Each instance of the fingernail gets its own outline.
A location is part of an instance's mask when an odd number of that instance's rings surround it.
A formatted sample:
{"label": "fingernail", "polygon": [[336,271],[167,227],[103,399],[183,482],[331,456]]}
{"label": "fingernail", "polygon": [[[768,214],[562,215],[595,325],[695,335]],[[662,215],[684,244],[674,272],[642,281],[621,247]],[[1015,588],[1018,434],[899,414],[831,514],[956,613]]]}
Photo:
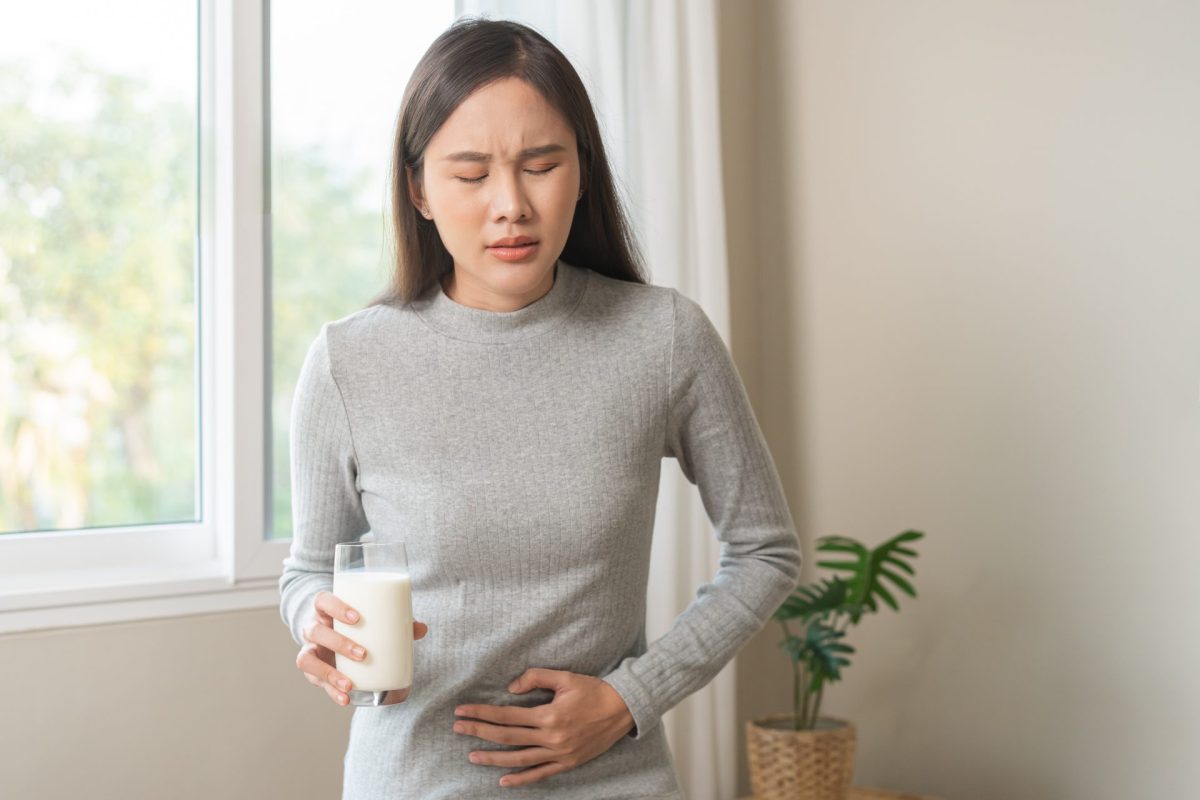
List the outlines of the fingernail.
{"label": "fingernail", "polygon": [[347,617],[348,621],[353,622],[357,620],[358,616],[357,612],[352,610],[347,612]]}
{"label": "fingernail", "polygon": [[340,688],[345,691],[347,691],[351,688],[348,680],[341,680],[339,683]]}
{"label": "fingernail", "polygon": [[365,650],[360,646],[355,646],[353,649],[354,654],[360,657],[364,656]]}
{"label": "fingernail", "polygon": [[473,763],[478,763],[480,759],[479,755],[473,752],[469,754],[469,760]]}

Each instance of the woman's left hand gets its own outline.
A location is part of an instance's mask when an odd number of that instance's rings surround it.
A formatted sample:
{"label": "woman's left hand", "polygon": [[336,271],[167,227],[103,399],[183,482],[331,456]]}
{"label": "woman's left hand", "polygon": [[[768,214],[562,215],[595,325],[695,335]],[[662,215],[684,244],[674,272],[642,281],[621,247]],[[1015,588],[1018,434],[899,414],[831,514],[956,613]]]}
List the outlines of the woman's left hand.
{"label": "woman's left hand", "polygon": [[525,785],[574,768],[605,752],[632,729],[634,723],[631,713],[616,690],[599,678],[560,670],[530,668],[508,686],[510,693],[521,694],[535,688],[552,689],[556,697],[549,703],[533,707],[486,705],[461,705],[454,710],[457,716],[471,718],[456,720],[453,731],[503,744],[527,746],[518,750],[481,750],[470,753],[472,763],[505,767],[530,767],[502,776],[500,786]]}

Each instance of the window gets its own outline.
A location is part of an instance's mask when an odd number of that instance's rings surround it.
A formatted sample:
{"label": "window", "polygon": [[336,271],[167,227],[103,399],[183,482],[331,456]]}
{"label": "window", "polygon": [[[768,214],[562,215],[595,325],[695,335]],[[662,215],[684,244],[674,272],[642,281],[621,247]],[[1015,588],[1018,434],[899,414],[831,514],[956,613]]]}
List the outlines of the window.
{"label": "window", "polygon": [[[5,477],[0,483],[0,533],[194,522],[200,517],[197,426],[196,177],[196,11],[190,2],[155,3],[140,24],[162,31],[162,39],[130,38],[126,32],[141,13],[128,4],[57,3],[32,4],[22,12],[22,24],[4,26],[0,55],[0,365],[4,388],[0,400],[0,459]],[[61,26],[67,8],[77,24]]]}
{"label": "window", "polygon": [[276,604],[279,566],[290,542],[290,507],[287,440],[290,397],[301,359],[321,323],[361,308],[387,279],[387,175],[392,127],[408,75],[429,42],[453,20],[453,0],[412,7],[378,0],[340,8],[336,18],[315,2],[180,0],[156,3],[59,1],[23,6],[19,25],[0,26],[0,632]]}
{"label": "window", "polygon": [[453,2],[415,3],[363,2],[342,5],[332,21],[326,3],[292,0],[270,6],[270,250],[272,330],[271,438],[272,537],[285,538],[291,535],[288,429],[291,397],[302,361],[321,324],[363,308],[389,280],[391,223],[388,176],[395,123],[407,79],[430,43],[453,21]]}

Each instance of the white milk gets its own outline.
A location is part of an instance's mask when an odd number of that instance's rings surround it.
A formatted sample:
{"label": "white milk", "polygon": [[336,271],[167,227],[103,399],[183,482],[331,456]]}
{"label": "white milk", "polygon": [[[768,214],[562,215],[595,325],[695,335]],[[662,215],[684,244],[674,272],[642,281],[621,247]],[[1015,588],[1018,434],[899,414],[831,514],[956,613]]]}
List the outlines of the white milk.
{"label": "white milk", "polygon": [[333,594],[360,613],[359,620],[352,625],[335,618],[334,629],[365,648],[367,657],[362,662],[335,651],[336,668],[348,677],[354,690],[379,691],[409,688],[412,682],[413,656],[413,620],[410,575],[398,572],[353,570],[334,573]]}

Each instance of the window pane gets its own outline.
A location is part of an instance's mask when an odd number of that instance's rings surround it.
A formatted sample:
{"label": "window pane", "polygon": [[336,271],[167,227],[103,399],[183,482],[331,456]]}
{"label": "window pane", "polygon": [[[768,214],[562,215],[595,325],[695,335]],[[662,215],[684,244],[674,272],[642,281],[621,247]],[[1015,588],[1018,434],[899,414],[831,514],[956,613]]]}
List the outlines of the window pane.
{"label": "window pane", "polygon": [[302,361],[321,324],[361,309],[385,286],[390,272],[388,243],[391,229],[387,180],[395,120],[408,77],[428,46],[454,19],[454,0],[424,3],[358,2],[339,4],[336,20],[330,17],[328,4],[308,0],[270,4],[270,89],[269,93],[272,311],[272,537],[291,537],[289,446],[290,401]]}
{"label": "window pane", "polygon": [[44,0],[11,8],[0,26],[0,533],[197,520],[198,486],[196,345],[197,115],[197,0],[147,3]]}

